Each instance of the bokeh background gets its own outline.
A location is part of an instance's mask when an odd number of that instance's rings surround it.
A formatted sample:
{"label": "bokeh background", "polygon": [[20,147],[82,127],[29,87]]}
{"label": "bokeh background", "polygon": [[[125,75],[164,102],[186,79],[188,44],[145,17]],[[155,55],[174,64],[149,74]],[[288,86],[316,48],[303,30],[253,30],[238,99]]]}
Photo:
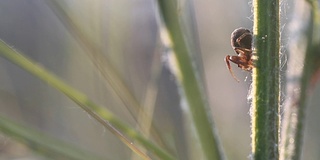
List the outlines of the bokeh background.
{"label": "bokeh background", "polygon": [[[174,77],[170,72],[167,66],[159,36],[158,13],[156,1],[144,0],[91,0],[62,0],[61,2],[71,18],[80,26],[82,32],[86,33],[91,41],[99,41],[103,53],[128,89],[141,104],[150,99],[150,94],[154,95],[151,102],[154,106],[154,121],[160,130],[160,134],[169,141],[175,138],[175,145],[180,159],[193,159],[186,146],[188,134],[184,128],[189,125],[184,120],[183,111],[180,106],[180,100]],[[178,8],[185,20],[185,28],[190,31],[196,39],[194,45],[200,52],[195,54],[201,58],[211,110],[211,114],[214,120],[224,151],[229,159],[250,159],[250,102],[248,98],[251,81],[250,73],[242,71],[232,64],[236,76],[240,79],[240,84],[234,80],[227,69],[224,60],[225,55],[235,55],[230,45],[230,35],[233,30],[239,27],[252,28],[253,19],[251,1],[245,0],[235,0],[213,1],[198,0],[193,2],[189,1],[181,1]],[[97,103],[106,107],[128,124],[135,126],[136,121],[106,81],[102,77],[93,64],[82,45],[74,35],[72,27],[66,25],[67,18],[62,20],[54,5],[44,0],[0,0],[0,39],[60,77],[69,84],[84,93]],[[0,57],[0,115],[41,131],[49,135],[110,159],[130,159],[132,153],[124,144],[65,96],[33,76],[4,59]],[[319,87],[317,87],[315,96],[310,98],[304,147],[304,159],[316,159],[320,157],[320,138],[316,135],[320,134],[319,117]],[[45,159],[24,145],[7,136],[1,135],[0,140],[0,159]],[[283,59],[289,58],[286,48],[291,37],[285,33],[289,26],[292,13],[293,3],[285,0],[281,2],[283,43],[282,48]],[[285,78],[285,66],[281,74]],[[281,100],[285,99],[285,92],[283,91]]]}

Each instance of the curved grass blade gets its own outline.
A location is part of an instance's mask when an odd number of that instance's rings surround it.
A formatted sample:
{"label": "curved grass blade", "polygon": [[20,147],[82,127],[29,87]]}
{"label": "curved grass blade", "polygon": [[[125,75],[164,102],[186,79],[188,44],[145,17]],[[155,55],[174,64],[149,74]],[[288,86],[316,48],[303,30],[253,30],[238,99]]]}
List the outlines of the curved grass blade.
{"label": "curved grass blade", "polygon": [[10,47],[4,42],[0,40],[0,55],[25,70],[32,74],[43,81],[47,83],[51,86],[55,88],[64,94],[76,103],[89,114],[113,133],[131,149],[140,156],[144,159],[151,159],[142,152],[129,140],[125,136],[120,133],[120,131],[127,135],[129,137],[135,140],[159,157],[159,158],[164,159],[174,159],[172,156],[156,145],[148,140],[140,134],[121,121],[117,118],[107,109],[97,105],[88,98],[88,97],[65,83],[57,77],[43,68],[39,66],[34,62],[28,59],[21,54],[14,50]]}
{"label": "curved grass blade", "polygon": [[40,132],[21,125],[14,122],[13,121],[2,116],[0,116],[0,131],[6,135],[18,141],[27,145],[35,151],[50,158],[55,159],[59,159],[82,160],[104,160],[108,158],[98,157],[86,151],[78,149],[77,147],[66,143],[54,138],[48,136]]}
{"label": "curved grass blade", "polygon": [[[80,45],[86,52],[85,52],[104,79],[110,85],[106,85],[107,87],[110,86],[111,88],[117,95],[136,121],[138,121],[138,116],[142,116],[148,119],[152,119],[151,115],[150,115],[143,110],[144,106],[142,106],[130,91],[118,74],[113,66],[109,63],[107,59],[102,53],[101,48],[103,48],[100,43],[96,40],[88,38],[91,37],[81,29],[80,26],[72,16],[71,14],[61,1],[53,0],[46,0],[48,5],[66,28]],[[166,149],[170,149],[162,138],[159,134],[158,130],[152,122],[151,123],[150,131],[152,136],[157,142],[161,146],[165,147]],[[143,128],[142,124],[138,123],[139,127]],[[142,128],[142,133],[147,134],[149,133],[144,133]]]}

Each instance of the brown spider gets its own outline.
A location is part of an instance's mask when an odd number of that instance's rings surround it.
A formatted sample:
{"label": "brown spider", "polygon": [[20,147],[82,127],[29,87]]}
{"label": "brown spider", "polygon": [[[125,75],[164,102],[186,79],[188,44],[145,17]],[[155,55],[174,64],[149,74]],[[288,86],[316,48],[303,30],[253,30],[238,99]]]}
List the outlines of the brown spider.
{"label": "brown spider", "polygon": [[228,55],[225,57],[225,61],[228,68],[231,74],[235,80],[239,81],[234,74],[232,70],[230,65],[230,61],[238,65],[238,67],[242,69],[247,71],[251,71],[254,66],[252,58],[253,54],[252,47],[252,42],[253,36],[249,29],[242,28],[238,28],[233,31],[231,35],[231,45],[236,53],[237,53],[237,56],[232,56]]}

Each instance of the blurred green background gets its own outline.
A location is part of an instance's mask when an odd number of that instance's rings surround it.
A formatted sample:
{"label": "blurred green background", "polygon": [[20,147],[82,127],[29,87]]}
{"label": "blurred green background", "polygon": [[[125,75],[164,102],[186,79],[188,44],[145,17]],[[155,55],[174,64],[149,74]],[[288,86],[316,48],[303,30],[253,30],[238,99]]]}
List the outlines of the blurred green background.
{"label": "blurred green background", "polygon": [[[80,28],[80,32],[88,35],[88,41],[98,41],[102,51],[109,63],[128,89],[140,103],[154,106],[153,120],[158,129],[160,134],[178,154],[180,159],[193,159],[188,146],[190,134],[186,132],[186,128],[190,127],[185,117],[184,111],[180,106],[181,102],[174,78],[166,65],[166,58],[164,58],[159,35],[157,5],[155,1],[143,0],[120,1],[114,0],[65,0],[60,2],[71,18]],[[251,80],[250,73],[242,71],[232,64],[236,76],[240,79],[240,84],[234,80],[227,69],[223,60],[226,55],[235,55],[230,45],[230,35],[233,30],[239,27],[252,28],[251,1],[242,0],[209,1],[199,0],[194,2],[182,1],[177,9],[185,20],[185,28],[195,35],[193,46],[201,50],[202,64],[212,113],[223,147],[228,159],[248,159],[250,155],[250,121],[248,96]],[[56,7],[44,0],[0,0],[0,38],[11,46],[62,78],[67,83],[84,93],[96,103],[106,107],[128,124],[134,127],[136,123],[135,115],[131,114],[111,87],[103,78],[92,63],[78,37],[74,36],[74,28],[67,25],[68,19],[61,18]],[[0,57],[0,115],[12,119],[29,127],[40,130],[47,134],[109,159],[130,159],[132,153],[122,142],[82,110],[73,102],[57,91],[28,73]],[[303,156],[307,159],[319,157],[320,141],[318,137],[320,130],[318,114],[320,113],[318,94],[320,94],[318,86],[309,106]],[[24,145],[2,134],[0,138],[0,159],[44,159],[44,157],[34,153]],[[283,53],[287,58],[286,47],[290,36],[285,34],[292,12],[291,2],[282,1],[282,11]],[[286,97],[283,91],[282,101]]]}

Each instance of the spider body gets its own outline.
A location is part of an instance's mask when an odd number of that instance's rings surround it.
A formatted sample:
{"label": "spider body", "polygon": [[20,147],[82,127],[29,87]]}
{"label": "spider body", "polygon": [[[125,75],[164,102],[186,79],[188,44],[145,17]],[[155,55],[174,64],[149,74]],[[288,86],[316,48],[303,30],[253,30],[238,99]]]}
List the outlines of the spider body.
{"label": "spider body", "polygon": [[251,71],[254,66],[252,58],[253,54],[252,47],[252,42],[253,36],[250,30],[243,28],[239,28],[235,30],[234,30],[231,35],[231,45],[236,53],[238,55],[236,56],[232,56],[228,55],[225,57],[225,61],[228,68],[230,72],[234,79],[236,79],[239,83],[239,81],[234,74],[231,68],[230,61],[238,65],[238,67],[242,69],[247,71]]}

